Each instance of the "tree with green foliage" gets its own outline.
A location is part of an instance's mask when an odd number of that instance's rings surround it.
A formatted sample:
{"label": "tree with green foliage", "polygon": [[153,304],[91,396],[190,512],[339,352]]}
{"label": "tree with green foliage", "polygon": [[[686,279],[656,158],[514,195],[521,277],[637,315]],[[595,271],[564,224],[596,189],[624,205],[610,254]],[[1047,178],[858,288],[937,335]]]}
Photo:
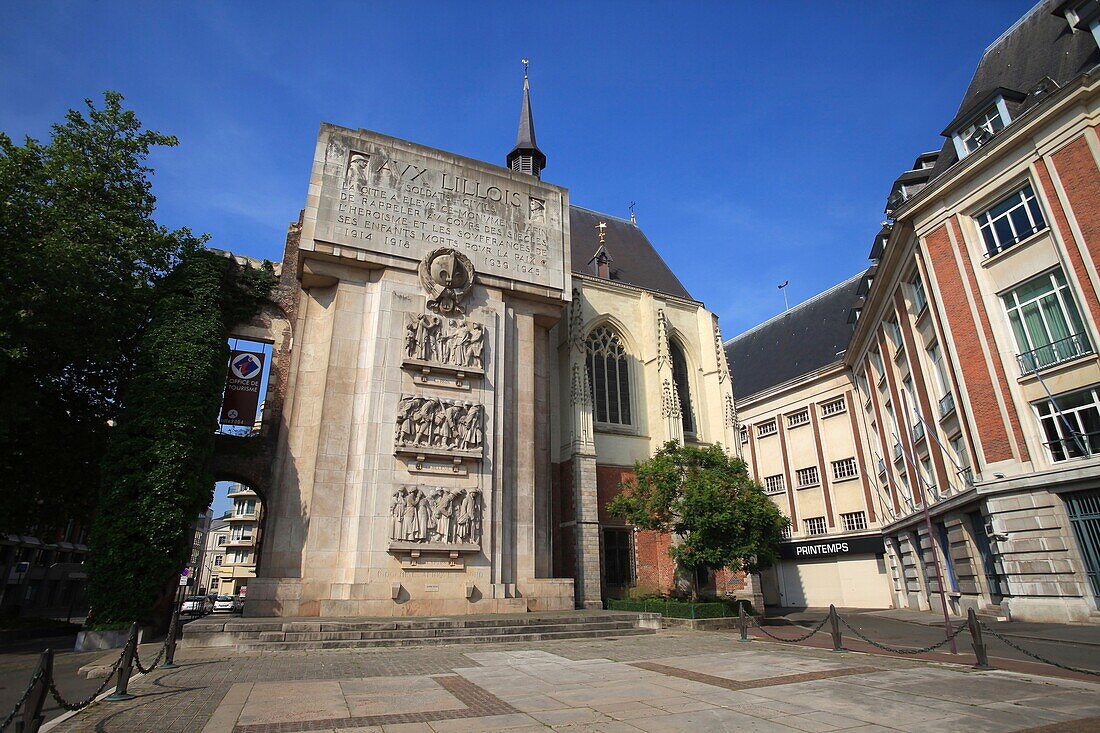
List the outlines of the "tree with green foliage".
{"label": "tree with green foliage", "polygon": [[100,107],[87,100],[85,111],[70,110],[62,123],[54,125],[47,144],[28,137],[21,146],[0,132],[0,479],[6,488],[4,512],[0,512],[0,530],[19,531],[92,515],[100,478],[99,463],[107,444],[108,422],[118,414],[120,390],[133,371],[135,348],[148,320],[157,285],[184,255],[201,247],[202,241],[186,230],[169,231],[152,220],[156,204],[146,159],[153,148],[176,146],[175,137],[144,129],[134,112],[123,108],[121,94],[107,91]]}
{"label": "tree with green foliage", "polygon": [[122,624],[147,618],[156,598],[185,565],[191,551],[188,529],[213,498],[214,480],[207,467],[214,452],[218,415],[230,351],[227,341],[231,327],[252,317],[267,298],[276,280],[270,262],[261,269],[239,266],[233,259],[205,250],[190,252],[158,286],[152,314],[135,353],[132,378],[121,392],[121,411],[111,435],[103,467],[103,489],[93,529],[89,594],[95,626]]}
{"label": "tree with green foliage", "polygon": [[702,568],[755,572],[773,565],[778,560],[778,547],[789,521],[751,478],[744,461],[728,455],[719,444],[706,447],[682,446],[672,440],[663,446],[650,458],[635,464],[633,477],[619,485],[619,493],[608,505],[610,515],[625,519],[640,529],[671,533],[676,537],[668,552],[679,566],[693,571]]}

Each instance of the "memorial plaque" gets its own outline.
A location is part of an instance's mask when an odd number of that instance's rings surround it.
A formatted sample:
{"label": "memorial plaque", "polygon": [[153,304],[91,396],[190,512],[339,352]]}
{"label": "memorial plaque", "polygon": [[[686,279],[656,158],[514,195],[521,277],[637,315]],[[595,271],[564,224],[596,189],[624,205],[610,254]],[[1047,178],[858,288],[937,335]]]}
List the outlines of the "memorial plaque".
{"label": "memorial plaque", "polygon": [[417,261],[438,248],[451,248],[468,257],[479,275],[488,275],[559,291],[568,300],[567,194],[563,189],[493,166],[374,133],[324,125],[321,131],[314,168],[314,183],[305,217],[313,223],[312,238],[316,241]]}

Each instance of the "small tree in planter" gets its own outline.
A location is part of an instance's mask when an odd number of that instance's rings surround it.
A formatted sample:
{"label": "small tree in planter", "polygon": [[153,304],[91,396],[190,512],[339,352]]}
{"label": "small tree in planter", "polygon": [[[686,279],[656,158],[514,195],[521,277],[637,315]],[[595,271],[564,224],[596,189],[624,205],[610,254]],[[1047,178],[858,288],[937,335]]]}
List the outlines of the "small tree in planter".
{"label": "small tree in planter", "polygon": [[674,441],[664,444],[649,460],[635,463],[635,476],[619,485],[619,493],[608,505],[609,514],[627,520],[640,529],[672,533],[679,539],[669,547],[669,554],[690,578],[693,598],[697,596],[694,571],[699,568],[726,568],[732,571],[756,572],[774,564],[778,558],[778,546],[790,522],[764,493],[762,487],[751,479],[744,461],[727,455],[719,444],[701,448],[681,445]]}

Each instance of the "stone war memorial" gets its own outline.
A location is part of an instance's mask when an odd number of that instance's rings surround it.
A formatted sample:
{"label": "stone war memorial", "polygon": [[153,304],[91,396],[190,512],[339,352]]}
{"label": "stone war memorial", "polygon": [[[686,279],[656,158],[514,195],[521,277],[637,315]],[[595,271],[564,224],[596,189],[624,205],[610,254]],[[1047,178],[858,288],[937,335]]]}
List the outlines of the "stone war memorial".
{"label": "stone war memorial", "polygon": [[503,168],[373,132],[321,124],[304,211],[291,230],[282,267],[291,334],[276,341],[272,382],[280,397],[270,459],[261,488],[267,512],[257,576],[249,585],[246,615],[262,617],[364,617],[505,613],[602,607],[603,598],[636,584],[668,589],[674,575],[666,544],[609,517],[603,508],[632,467],[667,440],[733,443],[733,398],[715,317],[687,293],[634,222],[571,206],[567,190],[540,180],[546,158],[536,146],[526,83],[517,144]]}

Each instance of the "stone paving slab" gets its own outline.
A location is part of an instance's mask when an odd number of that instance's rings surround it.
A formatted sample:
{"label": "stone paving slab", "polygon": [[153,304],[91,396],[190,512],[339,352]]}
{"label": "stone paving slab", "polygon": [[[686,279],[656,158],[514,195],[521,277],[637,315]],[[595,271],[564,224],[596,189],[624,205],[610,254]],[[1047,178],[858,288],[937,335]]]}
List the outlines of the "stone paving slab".
{"label": "stone paving slab", "polygon": [[183,666],[135,679],[129,688],[138,696],[129,702],[97,704],[52,729],[60,733],[292,733],[317,730],[344,733],[452,733],[556,731],[560,733],[604,733],[744,731],[767,733],[973,731],[995,733],[1017,731],[1052,733],[1100,731],[1100,684],[998,671],[987,672],[910,660],[760,643],[742,644],[728,634],[672,630],[645,637],[395,650],[257,653],[240,655],[182,654],[177,659]]}

